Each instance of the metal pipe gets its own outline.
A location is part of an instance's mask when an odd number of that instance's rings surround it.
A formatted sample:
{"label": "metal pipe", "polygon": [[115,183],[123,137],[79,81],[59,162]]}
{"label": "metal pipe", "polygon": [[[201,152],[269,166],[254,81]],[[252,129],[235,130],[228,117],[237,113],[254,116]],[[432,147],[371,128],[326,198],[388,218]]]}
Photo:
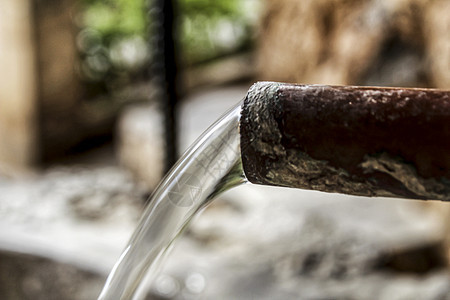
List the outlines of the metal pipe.
{"label": "metal pipe", "polygon": [[176,48],[177,24],[177,17],[176,0],[153,0],[153,4],[150,8],[150,16],[154,21],[154,46],[155,51],[153,69],[157,85],[161,92],[159,96],[160,104],[164,117],[165,156],[165,173],[174,165],[178,157],[177,114],[178,91],[179,87],[177,75],[177,62],[178,60]]}
{"label": "metal pipe", "polygon": [[380,196],[422,199],[450,200],[450,91],[429,89],[310,85],[298,85],[269,82],[258,82],[251,87],[243,104],[240,124],[242,160],[245,173],[250,182],[258,184],[281,186],[366,196]]}

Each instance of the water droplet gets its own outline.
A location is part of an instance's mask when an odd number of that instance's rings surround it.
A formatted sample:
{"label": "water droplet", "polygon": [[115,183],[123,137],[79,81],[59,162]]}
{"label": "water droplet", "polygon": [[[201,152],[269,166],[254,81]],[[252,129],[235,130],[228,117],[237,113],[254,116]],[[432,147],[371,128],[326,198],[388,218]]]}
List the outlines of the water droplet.
{"label": "water droplet", "polygon": [[169,298],[173,297],[179,292],[180,286],[179,282],[174,278],[169,275],[163,274],[159,276],[156,278],[154,286],[155,286],[155,291],[161,296],[163,296]]}
{"label": "water droplet", "polygon": [[204,290],[206,286],[206,280],[204,276],[202,274],[195,272],[196,273],[192,273],[186,278],[185,283],[186,289],[190,292],[195,294],[199,294],[204,291]]}

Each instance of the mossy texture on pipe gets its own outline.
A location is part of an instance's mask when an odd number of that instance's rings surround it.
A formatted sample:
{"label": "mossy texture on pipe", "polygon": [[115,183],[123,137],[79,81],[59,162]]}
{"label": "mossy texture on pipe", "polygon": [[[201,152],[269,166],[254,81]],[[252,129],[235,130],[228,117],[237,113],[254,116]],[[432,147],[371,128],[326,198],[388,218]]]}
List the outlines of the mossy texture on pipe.
{"label": "mossy texture on pipe", "polygon": [[450,91],[429,89],[310,85],[299,85],[268,82],[258,82],[251,87],[243,104],[240,124],[242,160],[245,173],[250,182],[258,184],[281,186],[366,196],[380,196],[422,199],[450,200]]}

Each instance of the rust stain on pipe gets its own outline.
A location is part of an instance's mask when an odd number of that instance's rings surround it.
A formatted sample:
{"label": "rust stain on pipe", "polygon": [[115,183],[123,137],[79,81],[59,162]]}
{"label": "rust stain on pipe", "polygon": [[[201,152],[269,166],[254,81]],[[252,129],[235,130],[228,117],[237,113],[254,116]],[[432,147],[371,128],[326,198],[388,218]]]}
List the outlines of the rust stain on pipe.
{"label": "rust stain on pipe", "polygon": [[259,184],[291,187],[366,196],[382,196],[423,199],[450,200],[450,91],[426,89],[311,85],[298,85],[269,82],[258,82],[251,87],[243,104],[240,129],[242,158],[245,174],[250,182]]}

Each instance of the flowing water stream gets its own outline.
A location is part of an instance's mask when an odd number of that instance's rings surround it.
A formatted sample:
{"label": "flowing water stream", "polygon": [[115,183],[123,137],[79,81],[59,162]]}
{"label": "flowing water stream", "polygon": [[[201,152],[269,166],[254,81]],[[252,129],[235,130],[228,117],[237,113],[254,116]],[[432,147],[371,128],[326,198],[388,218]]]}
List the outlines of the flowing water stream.
{"label": "flowing water stream", "polygon": [[[403,129],[392,135],[387,134],[383,128],[390,128],[392,120],[400,119],[397,124],[401,129],[412,118],[416,118],[417,109],[434,106],[429,103],[435,97],[441,97],[443,103],[449,99],[446,91],[440,95],[430,89],[430,99],[417,96],[410,112],[402,106],[385,106],[386,98],[397,104],[398,90],[393,94],[391,90],[381,90],[384,94],[377,90],[367,93],[369,88],[316,86],[294,86],[265,82],[254,85],[250,90],[247,97],[256,101],[263,101],[276,92],[276,101],[266,101],[271,108],[264,107],[265,118],[261,112],[259,104],[245,117],[253,127],[243,131],[243,138],[249,141],[252,148],[243,148],[244,158],[253,158],[259,148],[274,161],[278,160],[277,147],[268,147],[276,150],[268,153],[264,143],[256,143],[254,128],[260,132],[260,140],[269,139],[268,135],[281,135],[271,131],[278,121],[269,112],[285,104],[284,110],[307,108],[305,116],[291,111],[287,117],[310,121],[312,115],[321,111],[321,116],[307,126],[321,125],[325,117],[333,116],[335,124],[341,120],[338,114],[352,105],[348,100],[359,99],[361,106],[351,113],[352,130],[326,126],[337,133],[343,132],[343,137],[354,135],[354,128],[363,129],[369,136],[381,136],[380,145],[375,144],[374,149],[366,149],[367,140],[362,136],[361,141],[352,142],[336,151],[330,162],[314,159],[293,146],[291,150],[303,156],[284,155],[283,159],[295,157],[298,161],[289,166],[299,165],[295,172],[280,173],[284,166],[274,165],[268,174],[276,172],[283,181],[291,175],[292,187],[307,188],[329,192],[343,192],[347,194],[374,196],[397,196],[414,196],[418,199],[425,198],[447,200],[448,183],[443,176],[432,182],[430,178],[423,179],[405,159],[391,158],[388,151],[385,157],[372,154],[400,138]],[[156,190],[139,224],[125,249],[110,274],[98,299],[143,299],[148,293],[149,284],[157,272],[158,268],[174,242],[193,217],[204,208],[220,193],[246,182],[241,159],[239,126],[241,113],[241,102],[221,118],[202,135],[172,169]],[[343,164],[334,158],[345,155],[345,151],[367,152],[368,161]],[[437,136],[430,149],[440,149],[445,146],[446,136]],[[423,113],[422,118],[427,121],[438,116],[437,120],[446,120],[447,115],[441,115],[436,111],[429,114]],[[279,181],[261,181],[250,176],[252,172],[247,169],[250,181],[262,184],[281,185]],[[297,107],[290,98],[306,99],[308,94],[313,98]],[[302,127],[304,123],[290,122],[284,118],[280,122],[286,121],[292,130]],[[346,173],[357,167],[365,167],[362,180],[357,173]],[[403,91],[405,101],[420,92],[415,90]],[[318,153],[323,150],[323,144],[311,143],[311,147]],[[295,146],[296,135],[290,138],[287,130],[281,138],[289,138]],[[401,140],[405,149],[414,144],[408,140]],[[337,101],[326,107],[335,93]],[[373,117],[378,108],[383,118]],[[323,128],[314,134],[322,139]],[[380,124],[380,129],[363,124]],[[441,121],[426,126],[433,129]],[[393,177],[387,181],[379,174]],[[334,163],[349,167],[333,167]],[[266,180],[276,177],[263,175]],[[392,146],[395,154],[398,146]],[[314,135],[308,136],[304,139],[311,139]],[[425,157],[436,151],[431,150]],[[316,98],[322,93],[324,98]],[[270,117],[274,122],[266,122]],[[426,192],[425,186],[432,192]]]}
{"label": "flowing water stream", "polygon": [[149,283],[157,271],[158,267],[174,241],[182,232],[192,218],[220,193],[245,182],[240,153],[239,121],[241,108],[240,102],[206,131],[193,145],[171,170],[155,191],[134,233],[111,272],[98,299],[141,299],[146,296]]}

